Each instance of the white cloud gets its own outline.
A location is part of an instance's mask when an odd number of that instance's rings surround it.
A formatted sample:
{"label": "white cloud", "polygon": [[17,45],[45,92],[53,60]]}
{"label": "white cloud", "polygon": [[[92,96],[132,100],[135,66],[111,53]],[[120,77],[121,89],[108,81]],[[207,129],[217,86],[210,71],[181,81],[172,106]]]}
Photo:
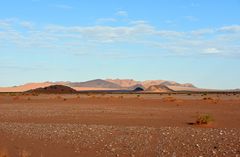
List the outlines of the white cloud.
{"label": "white cloud", "polygon": [[130,24],[135,25],[148,25],[148,22],[143,20],[133,20],[135,21],[130,21]]}
{"label": "white cloud", "polygon": [[[218,28],[209,28],[180,32],[182,31],[164,30],[157,28],[145,21],[140,20],[138,21],[131,21],[124,26],[105,26],[101,25],[95,26],[72,26],[48,25],[41,27],[37,27],[33,23],[19,20],[0,20],[0,27],[7,27],[7,29],[0,29],[0,50],[2,45],[10,45],[17,46],[19,49],[26,48],[37,50],[38,49],[55,50],[61,52],[76,53],[76,51],[92,52],[98,49],[102,51],[110,52],[101,48],[109,44],[117,49],[120,49],[125,46],[133,45],[139,47],[144,46],[149,53],[154,52],[168,53],[174,55],[199,55],[203,54],[207,55],[210,54],[231,56],[240,55],[239,49],[239,45],[240,38],[239,33],[232,33],[232,31],[238,31],[239,25],[231,26],[226,26]],[[20,26],[23,28],[29,28],[22,32]],[[121,47],[118,46],[120,42]]]}
{"label": "white cloud", "polygon": [[220,28],[219,31],[232,32],[240,32],[240,25],[232,25],[230,26],[225,26]]}
{"label": "white cloud", "polygon": [[30,30],[34,28],[34,24],[31,22],[27,21],[23,21],[19,23],[21,24],[20,25],[25,28]]}
{"label": "white cloud", "polygon": [[206,54],[216,54],[220,53],[220,50],[216,48],[206,48],[203,53]]}
{"label": "white cloud", "polygon": [[202,29],[191,31],[191,34],[197,36],[206,35],[207,34],[211,34],[215,32],[215,30],[210,28],[206,28],[208,29]]}
{"label": "white cloud", "polygon": [[117,10],[116,15],[121,16],[128,16],[128,15],[127,11],[121,10],[119,11],[118,12]]}
{"label": "white cloud", "polygon": [[156,31],[156,34],[161,36],[168,37],[178,37],[184,35],[184,32],[170,31],[166,30],[162,30],[160,31]]}
{"label": "white cloud", "polygon": [[184,18],[189,21],[194,22],[198,21],[199,19],[197,17],[193,16],[185,16]]}
{"label": "white cloud", "polygon": [[61,35],[74,35],[79,38],[84,38],[85,40],[101,42],[109,42],[126,41],[126,42],[135,38],[146,35],[150,35],[154,32],[154,28],[148,25],[144,25],[140,24],[141,25],[123,26],[114,27],[112,26],[89,26],[83,27],[79,26],[71,27],[66,27],[54,25],[49,26],[45,27],[45,31],[56,34]]}
{"label": "white cloud", "polygon": [[3,19],[1,20],[0,18],[0,28],[7,29],[11,27],[12,25],[16,20],[14,19]]}

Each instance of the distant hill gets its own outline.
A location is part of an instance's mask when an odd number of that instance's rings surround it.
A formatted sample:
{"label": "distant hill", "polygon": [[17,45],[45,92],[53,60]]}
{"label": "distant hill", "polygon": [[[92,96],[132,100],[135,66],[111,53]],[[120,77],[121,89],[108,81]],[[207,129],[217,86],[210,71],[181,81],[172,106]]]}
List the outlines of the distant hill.
{"label": "distant hill", "polygon": [[11,87],[0,87],[0,92],[21,92],[30,90],[38,88],[42,88],[53,85],[62,85],[70,87],[78,91],[82,91],[89,90],[93,91],[94,90],[133,90],[139,87],[143,89],[147,89],[151,86],[158,85],[163,85],[175,91],[202,91],[202,90],[206,91],[206,89],[200,89],[189,83],[181,84],[173,81],[159,80],[154,80],[138,81],[131,79],[105,79],[107,80],[99,79],[94,79],[96,80],[92,80],[83,82],[46,82],[34,83],[30,83],[23,85]]}
{"label": "distant hill", "polygon": [[134,89],[133,92],[140,92],[144,91],[144,89],[140,87],[138,87]]}
{"label": "distant hill", "polygon": [[171,86],[177,86],[182,87],[186,87],[197,88],[195,86],[189,83],[184,84],[176,83],[178,82],[169,81],[165,81],[161,83],[160,84],[160,85]]}
{"label": "distant hill", "polygon": [[181,84],[173,81],[159,80],[151,80],[141,81],[137,81],[130,79],[107,79],[105,80],[116,84],[117,84],[122,87],[128,88],[133,87],[137,85],[139,86],[140,85],[146,89],[153,85],[163,85],[170,86],[183,87],[196,88],[195,86],[189,83]]}
{"label": "distant hill", "polygon": [[105,81],[111,82],[120,86],[124,88],[128,88],[134,86],[138,84],[142,84],[141,83],[140,81],[136,81],[132,79],[106,79]]}
{"label": "distant hill", "polygon": [[33,89],[44,87],[51,86],[49,85],[54,85],[54,83],[50,82],[42,82],[40,83],[29,83],[22,85],[10,87],[0,87],[0,92],[20,92],[27,91]]}
{"label": "distant hill", "polygon": [[27,92],[36,93],[51,94],[69,94],[76,93],[78,92],[70,87],[62,85],[53,85],[46,87],[42,88],[38,88],[27,91]]}
{"label": "distant hill", "polygon": [[107,80],[98,79],[94,79],[96,80],[92,80],[84,82],[69,83],[67,84],[71,87],[87,87],[102,88],[120,88],[122,87],[114,83],[106,81]]}
{"label": "distant hill", "polygon": [[153,85],[151,86],[144,91],[149,92],[173,92],[175,91],[169,88],[165,85]]}
{"label": "distant hill", "polygon": [[144,91],[145,87],[141,84],[135,84],[137,85],[132,85],[134,86],[126,87],[130,90],[133,90],[137,88],[142,88]]}

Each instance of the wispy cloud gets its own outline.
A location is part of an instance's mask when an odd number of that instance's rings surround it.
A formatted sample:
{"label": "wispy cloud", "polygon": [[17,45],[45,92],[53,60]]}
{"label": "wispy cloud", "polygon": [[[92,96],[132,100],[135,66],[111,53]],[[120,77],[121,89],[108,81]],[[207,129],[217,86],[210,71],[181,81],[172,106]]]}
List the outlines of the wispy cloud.
{"label": "wispy cloud", "polygon": [[226,26],[219,28],[219,31],[232,32],[240,32],[240,25],[232,25],[230,26]]}
{"label": "wispy cloud", "polygon": [[31,29],[29,30],[34,29],[34,24],[31,22],[27,21],[23,21],[19,23],[21,26],[27,29]]}
{"label": "wispy cloud", "polygon": [[123,10],[119,10],[121,11],[117,11],[116,14],[116,15],[121,16],[128,16],[128,12]]}
{"label": "wispy cloud", "polygon": [[130,24],[135,25],[148,25],[148,22],[144,20],[133,20],[135,21],[130,21]]}
{"label": "wispy cloud", "polygon": [[197,36],[208,35],[214,33],[216,30],[209,28],[205,28],[207,29],[202,29],[191,31],[191,34]]}
{"label": "wispy cloud", "polygon": [[[239,46],[240,36],[240,25],[226,26],[215,28],[206,28],[189,31],[179,31],[158,29],[144,20],[131,21],[123,26],[107,26],[103,25],[89,26],[73,26],[51,25],[46,25],[42,27],[37,27],[31,22],[16,20],[0,20],[0,28],[7,28],[0,30],[0,50],[3,45],[13,45],[21,49],[29,48],[33,50],[42,49],[49,51],[67,52],[72,54],[81,53],[96,52],[98,49],[109,53],[108,45],[114,46],[116,49],[120,49],[125,46],[133,45],[137,47],[144,46],[146,51],[151,54],[156,52],[175,55],[200,55],[202,54],[207,55],[209,54],[231,56],[240,56]],[[23,33],[19,27],[28,28]],[[122,47],[118,47],[120,43]],[[131,54],[127,55],[131,57]]]}
{"label": "wispy cloud", "polygon": [[184,16],[183,18],[191,22],[197,22],[199,19],[197,17],[193,16]]}
{"label": "wispy cloud", "polygon": [[221,51],[216,48],[206,48],[203,53],[206,54],[216,54],[221,53],[219,52]]}

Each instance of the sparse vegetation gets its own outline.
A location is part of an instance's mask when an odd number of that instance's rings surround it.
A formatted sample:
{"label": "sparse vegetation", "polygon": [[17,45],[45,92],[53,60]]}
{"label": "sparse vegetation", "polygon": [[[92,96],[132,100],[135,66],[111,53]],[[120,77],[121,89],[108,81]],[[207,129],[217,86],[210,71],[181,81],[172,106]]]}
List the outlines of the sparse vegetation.
{"label": "sparse vegetation", "polygon": [[119,96],[120,100],[121,99],[125,98],[123,96]]}
{"label": "sparse vegetation", "polygon": [[32,96],[38,96],[40,94],[34,93],[32,93]]}
{"label": "sparse vegetation", "polygon": [[201,114],[203,115],[198,115],[196,121],[196,123],[197,125],[208,124],[211,122],[213,122],[213,120],[214,120],[212,116],[208,114]]}
{"label": "sparse vegetation", "polygon": [[203,100],[213,100],[213,98],[209,97],[204,97]]}
{"label": "sparse vegetation", "polygon": [[10,96],[16,96],[16,93],[10,93]]}

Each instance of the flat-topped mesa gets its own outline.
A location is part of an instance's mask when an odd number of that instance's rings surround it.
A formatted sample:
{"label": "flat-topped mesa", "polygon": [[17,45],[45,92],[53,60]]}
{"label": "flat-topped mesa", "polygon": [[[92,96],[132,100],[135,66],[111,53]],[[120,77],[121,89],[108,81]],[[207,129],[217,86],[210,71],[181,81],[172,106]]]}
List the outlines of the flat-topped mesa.
{"label": "flat-topped mesa", "polygon": [[35,93],[50,94],[70,94],[77,93],[77,91],[70,87],[62,85],[52,85],[50,86],[45,87],[41,88],[38,88],[26,91],[26,92]]}

